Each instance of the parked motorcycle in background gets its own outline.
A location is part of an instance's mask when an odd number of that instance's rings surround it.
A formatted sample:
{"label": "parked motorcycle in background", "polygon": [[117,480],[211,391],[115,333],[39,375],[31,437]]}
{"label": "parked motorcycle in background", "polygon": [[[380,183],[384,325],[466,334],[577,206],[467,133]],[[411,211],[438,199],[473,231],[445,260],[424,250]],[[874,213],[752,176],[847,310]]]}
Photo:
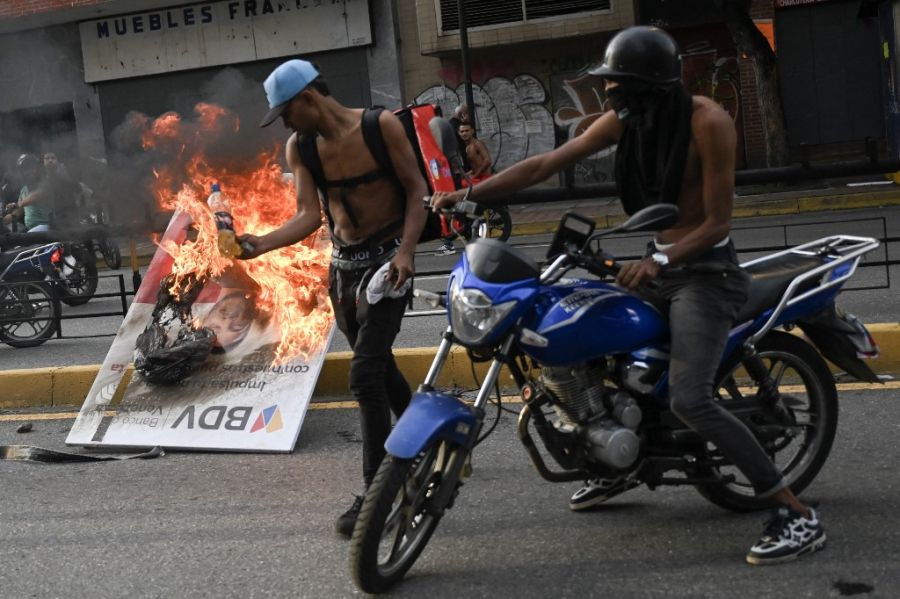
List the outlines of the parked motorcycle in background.
{"label": "parked motorcycle in background", "polygon": [[21,247],[0,253],[0,342],[19,348],[41,345],[56,332],[59,304],[53,299],[57,268],[62,258],[61,243],[50,243]]}
{"label": "parked motorcycle in background", "polygon": [[[544,271],[519,249],[489,238],[470,243],[450,275],[446,295],[418,291],[419,298],[447,309],[449,324],[429,372],[385,443],[387,454],[367,492],[350,543],[351,574],[359,588],[370,593],[384,592],[403,577],[427,545],[444,514],[456,503],[463,481],[471,474],[470,455],[495,426],[482,433],[488,403],[494,394],[500,419],[500,368],[508,369],[524,404],[518,416],[517,434],[539,475],[552,483],[601,478],[625,480],[626,486],[692,485],[706,499],[733,512],[769,508],[768,500],[757,497],[752,486],[724,455],[685,425],[668,408],[669,329],[664,315],[652,304],[652,288],[637,295],[603,279],[616,276],[620,265],[598,246],[604,236],[618,232],[660,231],[677,220],[677,206],[662,204],[644,209],[616,228],[595,234],[593,221],[570,212],[561,221],[547,255],[550,264]],[[724,351],[714,393],[717,402],[750,428],[796,494],[812,483],[828,457],[837,430],[838,404],[834,379],[822,355],[858,379],[878,381],[859,354],[878,354],[866,329],[835,312],[834,300],[864,255],[880,244],[873,238],[833,235],[742,264],[751,276],[750,296],[737,318]],[[453,345],[463,346],[473,362],[490,362],[472,405],[435,386]],[[598,278],[575,278],[567,273],[579,268]],[[814,344],[786,332],[801,327]]]}

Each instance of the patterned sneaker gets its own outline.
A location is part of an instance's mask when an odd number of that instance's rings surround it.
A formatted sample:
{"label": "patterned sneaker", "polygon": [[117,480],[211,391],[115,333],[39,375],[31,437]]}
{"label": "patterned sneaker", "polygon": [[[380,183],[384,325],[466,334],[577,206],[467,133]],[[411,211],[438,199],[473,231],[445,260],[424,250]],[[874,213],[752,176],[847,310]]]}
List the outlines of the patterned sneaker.
{"label": "patterned sneaker", "polygon": [[442,244],[438,249],[434,255],[452,255],[456,253],[455,247],[451,244]]}
{"label": "patterned sneaker", "polygon": [[337,519],[335,526],[336,532],[343,537],[350,538],[352,535],[356,521],[363,503],[364,497],[357,494],[351,507]]}
{"label": "patterned sneaker", "polygon": [[623,476],[614,478],[597,478],[585,481],[585,485],[573,494],[568,505],[572,511],[580,511],[604,502],[620,494],[629,489],[639,485],[639,481],[630,481]]}
{"label": "patterned sneaker", "polygon": [[791,561],[801,556],[825,548],[826,534],[816,511],[810,508],[810,517],[806,518],[802,514],[782,505],[768,522],[761,538],[750,550],[746,557],[747,562],[754,565],[764,565]]}

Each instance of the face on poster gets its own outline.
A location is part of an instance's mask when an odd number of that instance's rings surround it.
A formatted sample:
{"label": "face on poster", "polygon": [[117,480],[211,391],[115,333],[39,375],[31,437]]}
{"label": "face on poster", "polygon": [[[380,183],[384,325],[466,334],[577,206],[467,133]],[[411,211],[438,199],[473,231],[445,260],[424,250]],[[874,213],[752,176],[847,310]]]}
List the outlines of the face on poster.
{"label": "face on poster", "polygon": [[[246,263],[237,260],[219,275],[204,282],[183,317],[190,327],[173,317],[174,311],[161,309],[161,285],[172,270],[173,259],[159,248],[66,441],[69,445],[188,448],[257,451],[291,451],[295,444],[334,329],[330,313],[320,346],[305,357],[288,360],[276,359],[281,333],[276,316],[261,307],[260,287],[247,272]],[[168,323],[168,341],[174,348],[178,330],[201,329],[212,332],[213,339],[204,352],[189,354],[189,362],[175,361],[174,379],[161,384],[137,370],[130,370],[141,335],[153,326]],[[181,241],[190,219],[182,213],[175,214],[163,238],[162,248],[166,240]],[[309,318],[322,319],[323,314],[309,314]]]}

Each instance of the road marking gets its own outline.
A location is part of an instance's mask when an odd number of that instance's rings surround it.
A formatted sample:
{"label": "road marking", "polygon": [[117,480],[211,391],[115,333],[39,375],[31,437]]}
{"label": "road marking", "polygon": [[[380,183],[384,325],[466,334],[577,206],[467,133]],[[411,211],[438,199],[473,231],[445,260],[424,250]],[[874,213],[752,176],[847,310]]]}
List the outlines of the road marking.
{"label": "road marking", "polygon": [[[76,419],[78,412],[48,412],[46,413],[28,413],[0,414],[0,422],[13,422],[25,420],[38,421]],[[840,383],[836,385],[838,391],[882,391],[900,389],[900,381],[887,381],[883,384],[865,383]],[[332,410],[356,408],[358,404],[354,401],[335,401],[329,402],[310,403],[308,410]],[[804,387],[797,385],[788,385],[780,387],[783,392],[792,393],[803,391]],[[501,397],[504,403],[521,403],[521,397],[517,395],[506,395]],[[116,415],[116,411],[105,411],[104,416],[112,417]],[[750,388],[740,388],[745,392],[749,392]]]}

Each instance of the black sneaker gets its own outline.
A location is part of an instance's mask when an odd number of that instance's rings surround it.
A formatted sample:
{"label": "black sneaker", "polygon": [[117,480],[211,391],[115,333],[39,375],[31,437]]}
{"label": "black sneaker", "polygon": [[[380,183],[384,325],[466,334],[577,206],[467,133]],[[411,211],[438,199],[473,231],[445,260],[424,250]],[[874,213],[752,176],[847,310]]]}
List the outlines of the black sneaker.
{"label": "black sneaker", "polygon": [[337,519],[335,526],[336,531],[338,534],[347,538],[351,537],[353,532],[356,521],[363,503],[364,497],[357,494],[351,507]]}
{"label": "black sneaker", "polygon": [[800,513],[782,505],[768,522],[761,538],[750,550],[746,557],[747,562],[754,565],[764,565],[791,561],[801,556],[824,548],[826,540],[824,528],[815,510],[810,507],[810,518],[805,517]]}
{"label": "black sneaker", "polygon": [[572,511],[580,511],[604,502],[618,495],[631,488],[638,486],[639,482],[634,480],[630,481],[623,476],[614,478],[598,478],[585,481],[585,485],[573,494],[568,505]]}

